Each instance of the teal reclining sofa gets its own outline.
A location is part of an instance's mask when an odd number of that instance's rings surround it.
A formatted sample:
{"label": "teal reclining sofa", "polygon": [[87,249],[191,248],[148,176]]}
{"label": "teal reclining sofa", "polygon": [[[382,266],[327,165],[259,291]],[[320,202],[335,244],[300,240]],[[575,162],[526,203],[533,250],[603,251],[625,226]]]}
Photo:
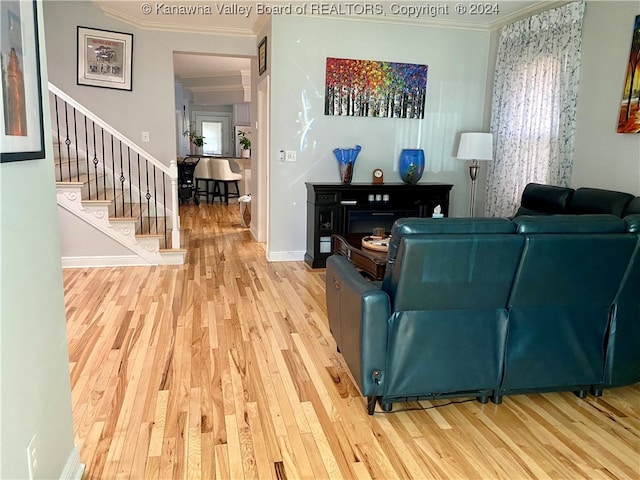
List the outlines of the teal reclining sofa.
{"label": "teal reclining sofa", "polygon": [[600,396],[605,388],[640,382],[640,214],[630,214],[623,219],[612,214],[518,216],[514,219],[492,218],[400,219],[394,224],[384,281],[366,281],[344,257],[335,254],[327,260],[326,289],[329,326],[339,349],[362,395],[366,397],[368,412],[373,415],[377,401],[384,411],[391,411],[393,402],[456,397],[475,397],[481,402],[501,403],[503,395],[531,392],[572,391],[584,398],[588,391]]}

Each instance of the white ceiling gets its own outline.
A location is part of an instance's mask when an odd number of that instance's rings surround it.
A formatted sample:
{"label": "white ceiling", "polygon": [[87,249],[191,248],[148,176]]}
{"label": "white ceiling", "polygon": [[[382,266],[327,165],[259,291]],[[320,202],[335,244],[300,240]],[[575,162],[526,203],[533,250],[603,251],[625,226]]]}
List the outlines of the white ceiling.
{"label": "white ceiling", "polygon": [[194,102],[203,105],[226,105],[238,103],[250,102],[251,96],[251,58],[245,58],[220,56],[204,54],[180,52],[173,52],[174,76],[180,80],[183,88],[191,93]]}
{"label": "white ceiling", "polygon": [[210,76],[213,74],[220,74],[241,72],[245,72],[249,73],[251,68],[251,60],[247,58],[230,57],[209,55],[205,54],[185,53],[178,52],[173,55],[174,61],[174,73],[179,77],[184,79]]}

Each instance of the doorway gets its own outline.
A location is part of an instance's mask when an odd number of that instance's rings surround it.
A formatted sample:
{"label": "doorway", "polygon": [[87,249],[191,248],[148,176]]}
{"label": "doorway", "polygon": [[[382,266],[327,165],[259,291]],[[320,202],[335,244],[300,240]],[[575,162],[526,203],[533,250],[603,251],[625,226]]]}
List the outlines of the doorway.
{"label": "doorway", "polygon": [[[268,242],[269,164],[269,118],[270,114],[269,97],[269,75],[262,76],[257,87],[257,98],[251,98],[252,83],[252,57],[228,57],[219,55],[184,52],[173,52],[176,102],[176,119],[183,119],[177,126],[179,156],[186,156],[189,152],[188,140],[181,134],[191,127],[206,138],[202,154],[227,157],[240,157],[236,129],[252,132],[256,141],[251,151],[251,159],[235,162],[242,166],[244,179],[242,189],[246,193],[252,193],[252,219],[250,228],[253,238],[262,243]],[[257,117],[251,117],[252,110]],[[251,108],[252,101],[256,107]]]}
{"label": "doorway", "polygon": [[[205,136],[205,143],[203,147],[203,155],[236,156],[234,133],[235,125],[247,125],[251,99],[251,67],[252,59],[248,57],[236,57],[188,52],[173,52],[173,60],[175,84],[175,99],[176,111],[182,113],[183,121],[175,127],[182,137],[183,132],[193,128],[197,134]],[[178,144],[178,156],[187,156],[189,148],[188,141],[181,140]]]}

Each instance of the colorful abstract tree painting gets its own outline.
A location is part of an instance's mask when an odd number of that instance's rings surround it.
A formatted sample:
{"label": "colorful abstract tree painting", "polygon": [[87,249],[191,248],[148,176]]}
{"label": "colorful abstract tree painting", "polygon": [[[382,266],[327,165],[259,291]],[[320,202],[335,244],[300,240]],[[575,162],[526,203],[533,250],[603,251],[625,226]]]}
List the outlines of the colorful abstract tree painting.
{"label": "colorful abstract tree painting", "polygon": [[622,133],[640,133],[640,14],[635,19],[627,72],[623,93],[623,97],[620,108],[617,132]]}
{"label": "colorful abstract tree painting", "polygon": [[334,58],[326,58],[325,115],[424,119],[428,65]]}

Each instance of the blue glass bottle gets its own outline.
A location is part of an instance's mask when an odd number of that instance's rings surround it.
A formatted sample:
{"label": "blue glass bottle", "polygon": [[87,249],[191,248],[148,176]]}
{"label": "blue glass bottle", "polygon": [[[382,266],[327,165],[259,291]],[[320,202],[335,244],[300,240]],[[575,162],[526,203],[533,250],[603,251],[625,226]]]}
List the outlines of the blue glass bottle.
{"label": "blue glass bottle", "polygon": [[337,159],[338,159],[341,182],[345,184],[350,184],[352,180],[354,167],[356,159],[362,147],[356,144],[356,147],[347,149],[341,148],[336,148],[333,152]]}
{"label": "blue glass bottle", "polygon": [[424,171],[425,161],[424,151],[421,149],[403,149],[401,152],[399,162],[399,173],[402,180],[408,184],[416,184],[421,178]]}

